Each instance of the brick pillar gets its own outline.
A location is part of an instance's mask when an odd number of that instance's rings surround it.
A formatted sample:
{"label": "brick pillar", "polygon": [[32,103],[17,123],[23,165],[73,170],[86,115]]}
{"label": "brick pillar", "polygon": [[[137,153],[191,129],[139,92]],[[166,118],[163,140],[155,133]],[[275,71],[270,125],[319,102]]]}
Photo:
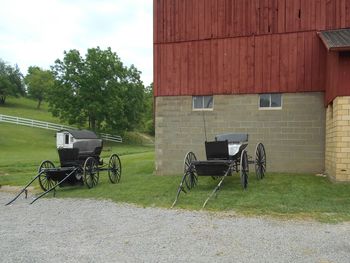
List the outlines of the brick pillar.
{"label": "brick pillar", "polygon": [[337,181],[350,181],[350,96],[336,97],[332,104],[327,107],[326,120],[326,151],[325,162],[326,172],[331,179]]}

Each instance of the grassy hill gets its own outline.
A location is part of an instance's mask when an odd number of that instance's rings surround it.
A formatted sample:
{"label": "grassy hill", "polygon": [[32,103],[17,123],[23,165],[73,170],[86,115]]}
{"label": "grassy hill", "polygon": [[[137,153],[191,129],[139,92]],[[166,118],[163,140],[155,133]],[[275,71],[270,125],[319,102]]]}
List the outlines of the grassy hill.
{"label": "grassy hill", "polygon": [[[35,173],[42,160],[52,160],[57,166],[59,161],[56,146],[55,131],[4,123],[0,122],[0,185],[24,185]],[[43,103],[40,109],[36,108],[37,104],[36,101],[26,98],[8,98],[5,105],[0,105],[0,114],[15,116],[32,119],[56,123],[61,123],[59,119],[54,117],[48,111],[47,104]],[[113,153],[120,155],[126,155],[138,153],[153,152],[154,150],[152,145],[147,146],[139,145],[132,145],[116,143],[104,143],[104,150],[101,155],[103,158],[107,158]]]}
{"label": "grassy hill", "polygon": [[[4,185],[8,184],[13,185],[22,185],[33,176],[34,176],[42,160],[52,160],[58,167],[59,163],[56,147],[55,132],[53,131],[9,124],[0,123],[0,184]],[[102,157],[107,159],[112,153],[116,153],[119,155],[127,155],[139,153],[153,152],[153,146],[132,145],[112,143],[105,143],[104,150],[101,155]]]}
{"label": "grassy hill", "polygon": [[18,98],[13,98],[9,97],[11,98],[7,98],[5,105],[0,105],[0,114],[15,116],[43,121],[57,123],[62,123],[58,118],[52,116],[50,112],[48,112],[48,108],[47,103],[43,102],[40,109],[37,109],[37,102],[33,100],[24,97]]}

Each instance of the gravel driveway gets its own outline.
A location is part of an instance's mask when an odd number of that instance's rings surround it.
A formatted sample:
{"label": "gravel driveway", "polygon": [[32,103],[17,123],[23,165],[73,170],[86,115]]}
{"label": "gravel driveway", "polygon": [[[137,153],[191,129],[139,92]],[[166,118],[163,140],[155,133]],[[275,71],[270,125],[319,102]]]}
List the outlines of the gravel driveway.
{"label": "gravel driveway", "polygon": [[11,206],[1,206],[15,195],[6,193],[0,193],[0,262],[350,262],[350,223],[331,225],[308,221],[282,221],[257,217],[249,218],[232,215],[153,208],[142,208],[131,205],[114,203],[107,201],[64,199],[41,199],[33,205],[28,205],[28,200],[20,199]]}

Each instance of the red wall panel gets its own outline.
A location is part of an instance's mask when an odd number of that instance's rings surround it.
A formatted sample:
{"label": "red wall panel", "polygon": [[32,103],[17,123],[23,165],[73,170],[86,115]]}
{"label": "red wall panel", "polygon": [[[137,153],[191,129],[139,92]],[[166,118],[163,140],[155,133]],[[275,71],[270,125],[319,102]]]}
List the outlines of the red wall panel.
{"label": "red wall panel", "polygon": [[344,53],[333,52],[329,52],[327,58],[326,86],[326,96],[325,101],[328,105],[335,97],[340,96],[350,96],[350,73],[349,75],[350,67],[350,56],[348,53],[344,55]]}
{"label": "red wall panel", "polygon": [[155,84],[157,92],[157,96],[178,95],[234,94],[251,93],[284,92],[325,91],[323,78],[326,71],[326,52],[317,36],[316,32],[301,32],[297,33],[279,34],[232,38],[196,41],[157,45],[155,49],[157,61],[156,66],[161,77],[156,78]]}
{"label": "red wall panel", "polygon": [[275,34],[277,35],[272,35],[271,40],[271,83],[269,88],[268,91],[271,92],[279,87],[280,71],[280,45],[275,44],[275,43],[279,43],[280,39],[280,34]]}
{"label": "red wall panel", "polygon": [[319,30],[350,27],[350,0],[154,0],[155,23],[156,22],[154,38],[154,43],[168,43],[182,41],[202,40],[212,38],[219,38],[232,37],[279,33]]}
{"label": "red wall panel", "polygon": [[327,55],[316,33],[321,30],[350,26],[350,0],[154,0],[154,83],[156,96],[186,95],[227,94],[278,92],[325,91]]}
{"label": "red wall panel", "polygon": [[348,53],[346,56],[342,56],[340,53],[339,62],[339,68],[338,73],[339,71],[339,76],[340,82],[338,86],[338,94],[336,95],[343,96],[350,96],[350,73],[349,75],[350,69],[350,57]]}

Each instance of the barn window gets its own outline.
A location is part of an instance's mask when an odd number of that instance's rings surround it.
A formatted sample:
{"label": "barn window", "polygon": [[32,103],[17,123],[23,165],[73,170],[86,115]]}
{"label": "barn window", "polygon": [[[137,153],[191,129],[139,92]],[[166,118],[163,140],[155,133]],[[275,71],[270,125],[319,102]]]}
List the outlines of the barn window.
{"label": "barn window", "polygon": [[69,134],[65,134],[65,144],[69,144]]}
{"label": "barn window", "polygon": [[273,93],[271,94],[260,94],[259,97],[259,108],[262,109],[281,109],[282,107],[282,95],[278,93]]}
{"label": "barn window", "polygon": [[212,110],[213,108],[213,96],[194,96],[192,97],[193,105],[193,110]]}

